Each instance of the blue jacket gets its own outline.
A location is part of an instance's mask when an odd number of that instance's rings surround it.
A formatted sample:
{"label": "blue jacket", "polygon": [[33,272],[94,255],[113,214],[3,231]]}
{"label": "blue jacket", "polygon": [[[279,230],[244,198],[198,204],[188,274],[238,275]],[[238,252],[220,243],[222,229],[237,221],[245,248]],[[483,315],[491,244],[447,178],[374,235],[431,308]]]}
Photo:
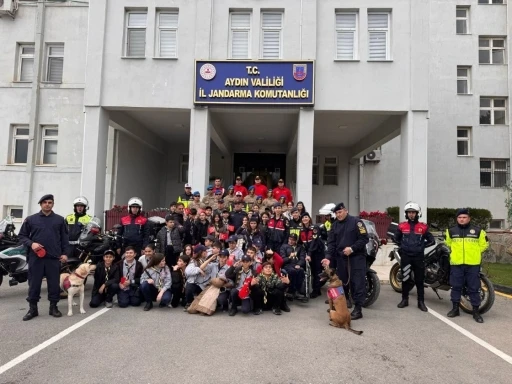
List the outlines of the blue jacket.
{"label": "blue jacket", "polygon": [[65,255],[69,246],[68,225],[63,217],[52,212],[47,216],[41,212],[27,217],[22,225],[19,233],[19,237],[22,244],[29,248],[29,257],[37,257],[31,247],[34,242],[42,245],[46,252],[46,257],[59,259],[61,255]]}
{"label": "blue jacket", "polygon": [[366,249],[366,245],[369,240],[368,234],[365,225],[359,218],[348,215],[343,221],[335,220],[332,224],[330,231],[328,233],[328,238],[327,243],[328,247],[327,258],[340,257],[344,256],[343,251],[346,247],[351,247],[354,255],[365,255]]}

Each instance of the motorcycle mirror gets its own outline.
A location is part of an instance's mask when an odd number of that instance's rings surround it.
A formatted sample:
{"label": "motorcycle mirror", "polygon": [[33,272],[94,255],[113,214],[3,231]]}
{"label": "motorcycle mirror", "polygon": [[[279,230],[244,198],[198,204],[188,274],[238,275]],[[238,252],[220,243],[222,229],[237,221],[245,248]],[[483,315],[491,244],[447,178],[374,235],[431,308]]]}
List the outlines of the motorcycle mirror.
{"label": "motorcycle mirror", "polygon": [[90,232],[96,235],[100,233],[100,229],[96,227],[93,227],[93,229],[92,227],[90,231],[92,231]]}

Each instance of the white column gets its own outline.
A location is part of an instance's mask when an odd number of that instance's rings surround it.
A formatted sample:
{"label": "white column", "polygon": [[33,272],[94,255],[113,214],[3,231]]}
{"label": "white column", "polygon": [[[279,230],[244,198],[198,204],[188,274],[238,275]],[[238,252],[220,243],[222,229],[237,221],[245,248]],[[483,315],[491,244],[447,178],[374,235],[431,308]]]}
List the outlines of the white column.
{"label": "white column", "polygon": [[351,159],[348,165],[348,194],[349,198],[347,204],[348,204],[347,208],[352,215],[358,215],[360,211],[360,198],[359,194],[360,188],[359,189],[360,176],[359,178],[360,170],[360,163],[359,159]]}
{"label": "white column", "polygon": [[110,208],[105,206],[105,197],[107,158],[108,137],[109,125],[109,116],[107,111],[100,107],[85,107],[85,115],[83,143],[82,162],[81,195],[85,196],[89,202],[89,213],[103,219],[103,210]]}
{"label": "white column", "polygon": [[198,108],[191,109],[190,139],[189,154],[189,172],[188,183],[191,184],[193,191],[198,191],[204,195],[209,180],[210,158],[211,122],[208,108]]}
{"label": "white column", "polygon": [[301,109],[299,113],[299,119],[297,141],[297,182],[296,187],[297,201],[302,201],[307,209],[312,209],[312,167],[313,159],[314,137],[314,109]]}
{"label": "white column", "polygon": [[428,117],[427,112],[410,112],[403,116],[401,127],[401,160],[400,195],[400,217],[403,218],[404,213],[403,208],[407,201],[416,201],[422,208],[423,216],[421,220],[426,222],[427,202],[427,168],[428,146]]}

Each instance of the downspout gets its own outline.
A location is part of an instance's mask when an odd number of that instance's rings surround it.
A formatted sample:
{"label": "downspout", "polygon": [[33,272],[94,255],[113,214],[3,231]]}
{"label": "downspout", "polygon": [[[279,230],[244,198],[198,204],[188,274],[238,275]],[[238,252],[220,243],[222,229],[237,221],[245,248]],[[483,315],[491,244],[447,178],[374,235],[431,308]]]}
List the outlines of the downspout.
{"label": "downspout", "polygon": [[36,26],[34,40],[34,62],[33,73],[34,73],[31,90],[31,102],[29,118],[29,135],[27,157],[27,162],[25,171],[24,196],[24,215],[27,216],[32,212],[32,200],[34,173],[35,163],[36,163],[39,127],[40,87],[42,62],[44,43],[45,9],[45,4],[46,0],[40,0],[37,5],[36,18]]}
{"label": "downspout", "polygon": [[209,54],[208,59],[212,60],[211,59],[212,53],[212,45],[213,27],[214,8],[214,0],[212,0],[210,1],[211,5],[210,20],[210,25],[209,44]]}
{"label": "downspout", "polygon": [[365,211],[364,210],[364,165],[364,158],[360,158],[359,161],[359,212]]}
{"label": "downspout", "polygon": [[[510,160],[512,157],[512,130],[510,126],[512,115],[510,105],[508,109],[509,111],[509,129],[508,127],[509,133],[509,175],[508,186],[510,187],[511,182],[512,178],[512,174],[510,166]],[[508,57],[507,57],[509,65],[507,73],[507,81],[509,89],[509,100],[511,100],[512,95],[511,90],[512,90],[510,82],[510,70],[511,72],[510,63],[511,57],[510,50],[511,46],[510,39],[507,39],[509,46],[508,53]],[[511,18],[510,14],[511,12],[508,1],[506,5],[507,9],[507,26],[510,26]],[[507,213],[508,227],[511,228],[512,226],[512,222],[508,214],[509,209],[507,209]],[[507,193],[506,199],[508,200],[510,197],[510,192],[511,194],[509,187]]]}
{"label": "downspout", "polygon": [[300,59],[303,59],[302,55],[303,49],[302,45],[302,41],[303,19],[303,0],[301,0],[300,3],[300,16],[299,33],[299,37],[300,55]]}

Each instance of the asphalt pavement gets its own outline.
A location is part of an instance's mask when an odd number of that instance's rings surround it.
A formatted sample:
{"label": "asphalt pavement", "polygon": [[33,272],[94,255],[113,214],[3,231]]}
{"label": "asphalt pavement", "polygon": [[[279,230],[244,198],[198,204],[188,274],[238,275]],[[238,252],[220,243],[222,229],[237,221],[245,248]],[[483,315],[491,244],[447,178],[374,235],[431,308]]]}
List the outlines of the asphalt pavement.
{"label": "asphalt pavement", "polygon": [[[484,316],[485,324],[476,324],[470,315],[463,314],[452,322],[470,333],[465,335],[437,318],[432,313],[423,313],[415,307],[415,293],[411,294],[410,307],[403,309],[395,308],[401,297],[388,285],[383,285],[379,299],[372,307],[363,311],[364,318],[352,323],[353,328],[365,332],[360,336],[329,326],[324,298],[313,299],[308,304],[290,303],[291,312],[276,317],[269,311],[260,316],[238,314],[233,318],[221,312],[209,317],[184,313],[181,309],[155,308],[147,313],[141,308],[86,309],[88,314],[80,315],[76,306],[73,316],[56,319],[49,316],[45,288],[39,307],[40,316],[26,323],[21,320],[29,307],[25,300],[27,285],[23,284],[16,287],[0,286],[0,373],[0,384],[28,383],[77,384],[100,383],[259,383],[389,383],[393,382],[438,383],[511,383],[512,370],[512,333],[509,328],[512,315],[512,299],[499,296],[490,312]],[[426,290],[426,305],[444,317],[451,307],[448,292],[441,292],[443,300],[439,300],[431,290]],[[86,301],[90,298],[91,279],[87,282]],[[62,300],[58,308],[65,314],[67,303]],[[98,312],[97,316],[85,324],[79,323]],[[483,341],[487,348],[475,342],[475,337]]]}

